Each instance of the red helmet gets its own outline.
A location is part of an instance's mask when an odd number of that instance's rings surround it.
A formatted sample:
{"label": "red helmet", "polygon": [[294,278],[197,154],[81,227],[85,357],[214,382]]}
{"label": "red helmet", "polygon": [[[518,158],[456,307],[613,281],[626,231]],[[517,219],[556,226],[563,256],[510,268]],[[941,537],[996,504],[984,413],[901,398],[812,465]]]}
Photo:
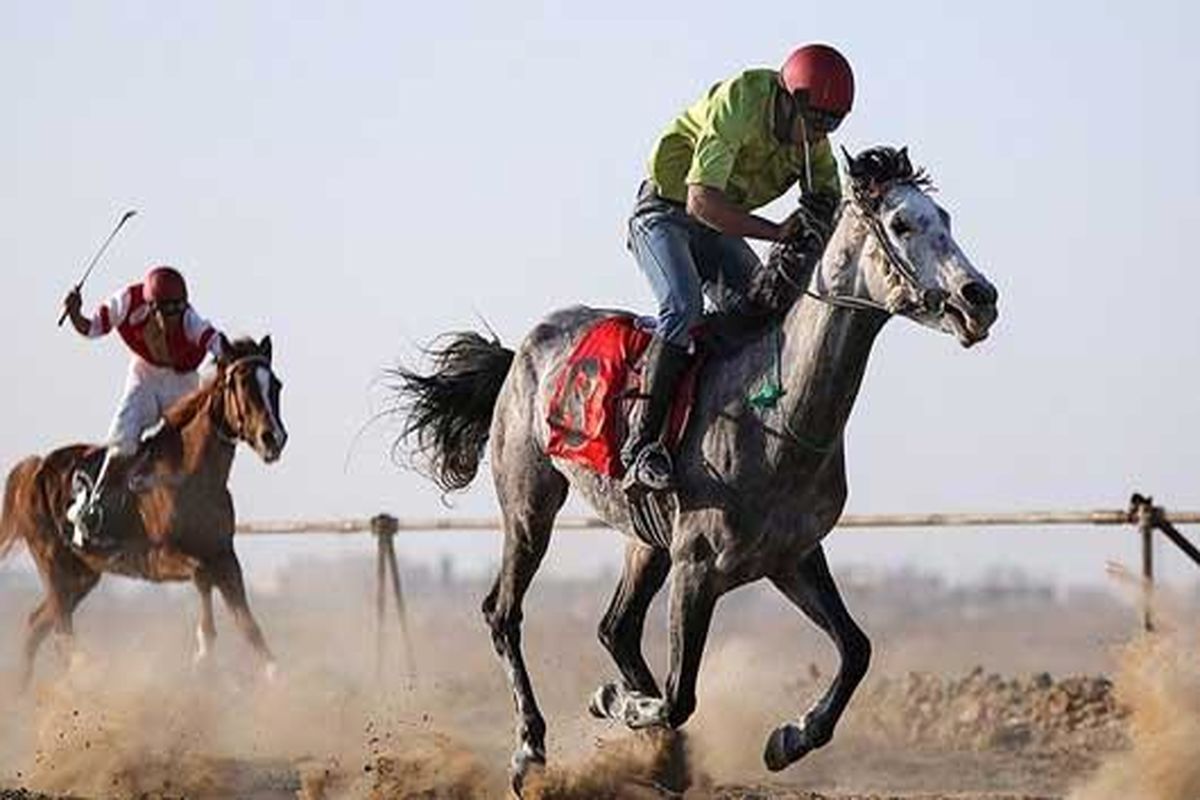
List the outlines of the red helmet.
{"label": "red helmet", "polygon": [[147,273],[143,283],[145,298],[152,303],[187,301],[187,289],[185,281],[180,272],[169,266],[156,266]]}
{"label": "red helmet", "polygon": [[813,44],[801,47],[791,54],[781,68],[780,73],[783,84],[790,93],[805,90],[809,107],[843,117],[852,107],[854,92],[854,77],[848,61],[836,50],[828,45]]}

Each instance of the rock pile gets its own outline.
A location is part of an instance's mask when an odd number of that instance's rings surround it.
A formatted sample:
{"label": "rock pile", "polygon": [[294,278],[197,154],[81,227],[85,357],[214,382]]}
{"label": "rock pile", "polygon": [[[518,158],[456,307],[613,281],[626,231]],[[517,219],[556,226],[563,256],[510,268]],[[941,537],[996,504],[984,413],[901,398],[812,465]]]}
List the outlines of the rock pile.
{"label": "rock pile", "polygon": [[973,749],[1078,748],[1085,750],[1118,748],[1124,745],[1127,710],[1116,702],[1111,681],[1105,678],[1081,676],[1055,680],[1047,672],[1010,680],[978,667],[964,677],[949,678],[923,673],[911,673],[901,678],[884,679],[867,688],[863,704],[872,733],[912,743]]}

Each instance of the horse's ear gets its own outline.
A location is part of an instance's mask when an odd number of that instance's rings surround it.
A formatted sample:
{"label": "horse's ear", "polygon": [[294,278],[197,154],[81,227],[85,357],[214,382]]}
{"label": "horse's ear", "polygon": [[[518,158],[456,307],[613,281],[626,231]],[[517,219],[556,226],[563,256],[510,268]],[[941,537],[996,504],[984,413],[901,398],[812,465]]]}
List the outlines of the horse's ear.
{"label": "horse's ear", "polygon": [[270,335],[265,335],[259,343],[259,349],[262,355],[269,361],[271,360],[272,352],[272,343]]}
{"label": "horse's ear", "polygon": [[218,350],[217,363],[219,367],[224,367],[229,363],[232,357],[232,345],[224,333],[217,332],[218,342]]}
{"label": "horse's ear", "polygon": [[854,174],[855,160],[853,156],[849,152],[844,145],[839,145],[841,151],[846,163],[847,171],[852,175]]}
{"label": "horse's ear", "polygon": [[905,146],[900,148],[897,154],[897,158],[899,163],[899,174],[907,176],[911,175],[913,172],[912,166],[908,154],[908,148]]}

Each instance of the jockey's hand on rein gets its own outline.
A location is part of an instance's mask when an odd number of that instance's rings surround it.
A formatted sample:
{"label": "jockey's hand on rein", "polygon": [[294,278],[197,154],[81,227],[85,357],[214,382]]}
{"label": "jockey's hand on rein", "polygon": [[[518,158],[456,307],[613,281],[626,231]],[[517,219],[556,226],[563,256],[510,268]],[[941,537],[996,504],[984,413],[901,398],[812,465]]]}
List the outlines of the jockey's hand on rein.
{"label": "jockey's hand on rein", "polygon": [[803,252],[815,251],[819,253],[823,248],[827,236],[826,227],[813,221],[805,209],[800,208],[787,217],[780,226],[780,236],[777,241],[781,244],[792,246]]}
{"label": "jockey's hand on rein", "polygon": [[802,195],[799,202],[800,207],[815,223],[826,228],[832,227],[832,223],[839,204],[838,198],[825,192],[809,192]]}

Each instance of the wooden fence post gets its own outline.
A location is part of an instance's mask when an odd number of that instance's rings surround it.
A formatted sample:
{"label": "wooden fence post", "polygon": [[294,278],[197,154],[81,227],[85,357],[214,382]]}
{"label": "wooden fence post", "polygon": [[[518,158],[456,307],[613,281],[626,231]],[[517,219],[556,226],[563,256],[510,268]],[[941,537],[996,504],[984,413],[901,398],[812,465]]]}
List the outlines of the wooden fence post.
{"label": "wooden fence post", "polygon": [[385,515],[380,515],[371,519],[371,528],[376,540],[377,549],[376,568],[375,622],[376,633],[375,652],[375,676],[377,681],[382,680],[385,646],[386,642],[384,624],[386,594],[385,590],[387,565],[385,540],[391,536],[382,524],[377,524],[377,520],[381,520]]}
{"label": "wooden fence post", "polygon": [[1153,498],[1135,493],[1131,498],[1130,517],[1137,526],[1140,534],[1142,553],[1142,620],[1144,630],[1151,633],[1154,629],[1154,625],[1152,609],[1154,577],[1153,533],[1157,523],[1157,510],[1153,505]]}
{"label": "wooden fence post", "polygon": [[391,515],[382,513],[370,518],[371,531],[377,538],[376,587],[376,679],[382,679],[387,636],[385,623],[387,590],[390,585],[398,616],[403,642],[406,675],[410,681],[416,678],[415,656],[412,645],[394,543],[394,539],[399,529],[399,521]]}

